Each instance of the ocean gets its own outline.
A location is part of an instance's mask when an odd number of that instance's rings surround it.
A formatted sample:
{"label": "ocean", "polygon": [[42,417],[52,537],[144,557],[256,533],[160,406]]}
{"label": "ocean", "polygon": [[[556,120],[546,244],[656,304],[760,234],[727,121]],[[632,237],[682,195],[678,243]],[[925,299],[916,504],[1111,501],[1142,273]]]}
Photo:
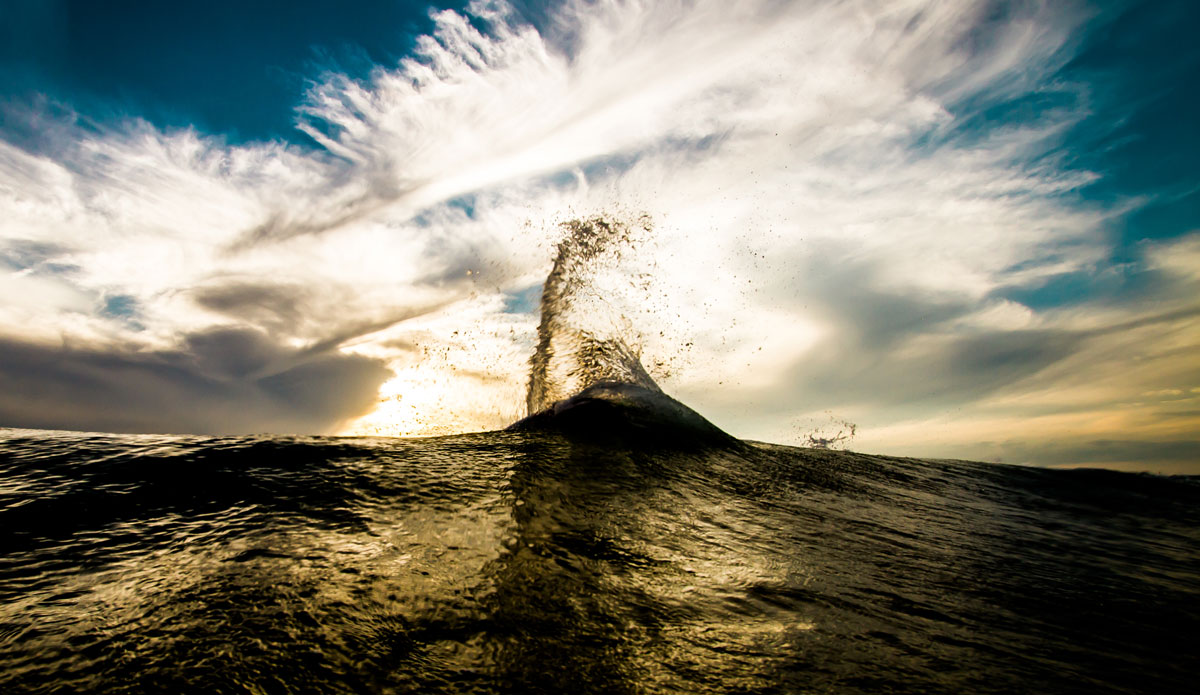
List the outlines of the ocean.
{"label": "ocean", "polygon": [[0,692],[7,693],[752,693],[1193,693],[1200,668],[1200,482],[1194,478],[898,458],[751,443],[735,447],[614,445],[547,432],[499,432],[426,439],[168,437],[1,430],[0,455]]}
{"label": "ocean", "polygon": [[622,246],[629,229],[603,219],[570,224],[544,291],[527,397],[529,416],[503,431],[421,439],[251,436],[223,437],[100,434],[0,429],[0,693],[204,693],[209,694],[500,693],[1195,693],[1200,677],[1200,478],[904,458],[739,441],[663,392],[643,367],[625,321],[596,299],[594,275]]}

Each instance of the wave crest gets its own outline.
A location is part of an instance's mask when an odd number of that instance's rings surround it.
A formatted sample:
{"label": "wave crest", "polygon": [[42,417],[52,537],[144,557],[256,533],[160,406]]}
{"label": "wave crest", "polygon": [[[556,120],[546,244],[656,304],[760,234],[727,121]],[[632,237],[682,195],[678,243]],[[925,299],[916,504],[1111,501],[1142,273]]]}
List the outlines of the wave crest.
{"label": "wave crest", "polygon": [[639,339],[629,320],[605,298],[605,282],[621,275],[620,266],[624,254],[636,249],[641,236],[651,231],[650,219],[644,215],[629,223],[604,214],[584,219],[575,219],[562,224],[564,236],[557,246],[553,265],[543,287],[537,346],[532,357],[527,396],[527,411],[530,416],[597,383],[616,382],[636,385],[657,392],[662,392],[641,364]]}

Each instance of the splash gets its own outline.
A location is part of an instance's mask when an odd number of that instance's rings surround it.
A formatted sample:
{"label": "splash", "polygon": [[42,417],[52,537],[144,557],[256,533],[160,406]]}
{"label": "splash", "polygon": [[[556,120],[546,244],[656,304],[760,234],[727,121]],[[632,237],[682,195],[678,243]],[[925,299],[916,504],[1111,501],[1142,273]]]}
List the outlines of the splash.
{"label": "splash", "polygon": [[[802,432],[798,442],[800,446],[820,449],[843,450],[847,449],[857,434],[857,424],[835,416],[827,411],[828,422],[818,424],[810,421],[808,431]],[[803,425],[797,425],[799,429]]]}
{"label": "splash", "polygon": [[651,231],[650,219],[644,215],[628,223],[612,216],[599,215],[589,218],[572,220],[563,224],[564,237],[557,246],[553,265],[543,287],[536,348],[532,357],[527,396],[527,412],[533,415],[596,384],[610,382],[635,385],[661,394],[660,389],[640,362],[640,340],[627,317],[612,305],[610,299],[629,286],[628,268],[622,269],[625,254],[636,250],[643,235]]}
{"label": "splash", "polygon": [[580,440],[645,447],[740,447],[740,442],[688,407],[665,394],[647,373],[640,360],[640,336],[619,306],[635,306],[640,297],[630,297],[630,302],[622,301],[631,289],[640,296],[646,288],[637,280],[649,278],[626,260],[639,261],[637,252],[643,235],[650,232],[649,219],[641,215],[633,224],[608,216],[598,216],[562,224],[565,235],[556,250],[555,260],[543,288],[537,346],[531,362],[527,401],[528,417],[510,425],[509,430],[555,431]]}

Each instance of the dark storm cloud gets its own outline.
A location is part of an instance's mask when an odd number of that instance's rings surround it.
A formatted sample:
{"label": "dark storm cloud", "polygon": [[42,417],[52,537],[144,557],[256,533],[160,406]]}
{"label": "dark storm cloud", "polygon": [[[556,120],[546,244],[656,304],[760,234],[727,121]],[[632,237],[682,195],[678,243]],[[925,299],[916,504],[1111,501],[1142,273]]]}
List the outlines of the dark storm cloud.
{"label": "dark storm cloud", "polygon": [[197,288],[191,291],[193,301],[205,308],[232,318],[259,325],[270,326],[279,324],[296,325],[304,316],[304,302],[309,292],[300,286],[272,283],[241,281],[232,281],[225,284]]}
{"label": "dark storm cloud", "polygon": [[[390,328],[398,323],[437,311],[447,305],[448,300],[434,300],[412,305],[399,301],[393,306],[377,308],[373,315],[347,311],[357,300],[350,288],[334,285],[323,286],[232,277],[216,276],[199,286],[186,290],[186,295],[199,306],[234,320],[240,325],[253,326],[273,335],[299,338],[310,345],[296,356],[319,354],[334,350],[347,341]],[[221,329],[189,336],[186,341],[191,348],[202,347],[194,343],[226,339]],[[241,340],[245,338],[235,336],[227,339]]]}
{"label": "dark storm cloud", "polygon": [[344,420],[363,414],[375,404],[378,387],[391,373],[376,359],[332,353],[301,353],[275,343],[258,330],[229,328],[190,334],[179,350],[153,352],[119,351],[63,346],[57,349],[11,340],[0,340],[0,426],[48,428],[120,432],[186,432],[212,434],[271,432],[327,433]]}
{"label": "dark storm cloud", "polygon": [[188,335],[183,341],[186,353],[205,376],[222,380],[243,380],[254,376],[266,369],[282,356],[283,350],[269,340],[265,334],[254,330],[239,328],[218,328]]}

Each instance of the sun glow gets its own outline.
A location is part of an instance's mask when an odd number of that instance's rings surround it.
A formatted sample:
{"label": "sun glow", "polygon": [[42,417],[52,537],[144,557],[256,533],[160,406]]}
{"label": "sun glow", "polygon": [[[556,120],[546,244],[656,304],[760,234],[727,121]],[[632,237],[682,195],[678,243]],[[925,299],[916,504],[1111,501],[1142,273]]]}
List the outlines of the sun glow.
{"label": "sun glow", "polygon": [[514,404],[523,403],[523,386],[520,381],[478,374],[464,374],[462,369],[451,371],[412,364],[397,371],[397,375],[380,386],[380,401],[373,411],[346,424],[339,434],[357,436],[393,436],[408,437],[433,436],[501,429],[521,416]]}
{"label": "sun glow", "polygon": [[504,314],[511,319],[502,325],[465,325],[460,321],[463,307],[450,307],[436,315],[402,323],[360,348],[365,352],[384,345],[390,358],[388,365],[395,375],[380,386],[378,403],[372,411],[344,424],[338,434],[356,436],[433,436],[500,429],[525,415],[523,407],[533,332],[532,317],[521,314]]}

